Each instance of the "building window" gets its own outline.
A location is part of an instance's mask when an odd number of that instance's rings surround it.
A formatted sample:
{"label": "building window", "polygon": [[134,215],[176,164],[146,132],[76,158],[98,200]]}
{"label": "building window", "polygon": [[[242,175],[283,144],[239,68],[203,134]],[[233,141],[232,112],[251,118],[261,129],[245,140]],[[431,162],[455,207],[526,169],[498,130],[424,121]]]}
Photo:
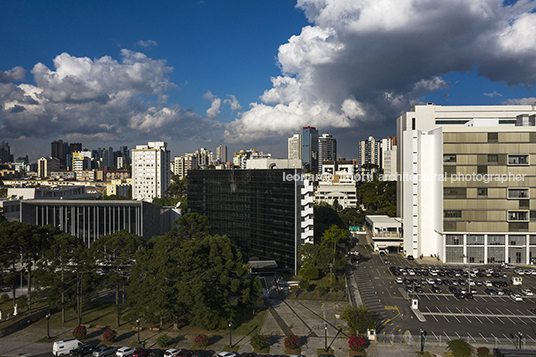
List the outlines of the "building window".
{"label": "building window", "polygon": [[519,200],[519,209],[527,209],[527,210],[529,209],[530,201],[527,199],[523,199]]}
{"label": "building window", "polygon": [[528,155],[508,155],[508,164],[511,165],[528,165],[529,163]]}
{"label": "building window", "polygon": [[446,235],[446,245],[463,245],[463,235]]}
{"label": "building window", "polygon": [[509,232],[528,232],[528,222],[509,222]]}
{"label": "building window", "polygon": [[444,213],[444,218],[458,219],[462,217],[462,213],[461,210],[445,210]]}
{"label": "building window", "polygon": [[510,235],[509,238],[509,245],[512,246],[524,246],[526,242],[526,237],[523,235]]}
{"label": "building window", "polygon": [[487,166],[482,165],[478,165],[480,166],[477,166],[477,174],[487,174]]}
{"label": "building window", "polygon": [[412,130],[416,130],[416,119],[414,118],[412,118]]}
{"label": "building window", "polygon": [[518,189],[518,188],[515,189],[511,188],[513,189],[508,189],[508,198],[514,199],[525,198],[529,198],[529,189],[527,188]]}
{"label": "building window", "polygon": [[505,243],[505,236],[503,235],[488,235],[488,245],[504,245]]}
{"label": "building window", "polygon": [[531,210],[533,211],[530,211],[530,221],[534,222],[535,220],[536,222],[536,212],[535,210]]}
{"label": "building window", "polygon": [[444,163],[456,163],[456,155],[454,154],[445,154],[443,155]]}
{"label": "building window", "polygon": [[477,188],[477,196],[480,197],[487,197],[488,195],[488,189],[486,188]]}
{"label": "building window", "polygon": [[528,211],[508,211],[508,220],[511,221],[528,221]]}
{"label": "building window", "polygon": [[484,245],[484,235],[469,235],[467,239],[467,244],[470,245]]}
{"label": "building window", "polygon": [[487,162],[490,164],[497,164],[499,160],[497,154],[491,154],[487,156]]}
{"label": "building window", "polygon": [[488,133],[488,143],[497,143],[498,141],[498,133],[495,133],[491,132],[493,133]]}
{"label": "building window", "polygon": [[444,198],[447,199],[466,198],[466,188],[444,188]]}

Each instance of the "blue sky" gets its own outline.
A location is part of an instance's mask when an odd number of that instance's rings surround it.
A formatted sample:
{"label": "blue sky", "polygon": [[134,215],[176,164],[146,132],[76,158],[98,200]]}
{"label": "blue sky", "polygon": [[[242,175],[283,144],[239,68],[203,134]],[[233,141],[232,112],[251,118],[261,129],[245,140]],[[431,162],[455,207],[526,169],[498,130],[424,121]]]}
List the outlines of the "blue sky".
{"label": "blue sky", "polygon": [[50,154],[50,142],[59,139],[70,142],[82,142],[86,148],[130,146],[161,140],[167,141],[173,156],[205,147],[213,151],[222,143],[227,144],[230,152],[254,147],[279,157],[286,157],[286,139],[303,126],[311,125],[338,138],[339,156],[350,158],[357,156],[357,141],[371,135],[382,137],[395,135],[395,118],[416,103],[431,102],[442,105],[531,104],[536,100],[536,17],[534,1],[503,1],[376,0],[222,1],[49,1],[11,1],[3,3],[0,18],[0,139],[9,142],[15,156],[29,155],[32,160]]}

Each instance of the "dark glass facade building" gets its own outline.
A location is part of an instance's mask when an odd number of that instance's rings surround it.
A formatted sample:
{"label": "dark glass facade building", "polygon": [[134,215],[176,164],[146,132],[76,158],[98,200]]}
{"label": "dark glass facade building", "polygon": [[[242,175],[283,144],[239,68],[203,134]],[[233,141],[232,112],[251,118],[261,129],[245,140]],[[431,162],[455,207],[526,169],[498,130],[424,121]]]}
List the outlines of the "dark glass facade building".
{"label": "dark glass facade building", "polygon": [[[196,212],[208,217],[213,234],[227,235],[238,247],[242,253],[245,261],[249,260],[253,257],[257,257],[262,260],[275,260],[280,267],[294,270],[297,241],[296,222],[301,213],[301,202],[300,209],[296,209],[296,192],[300,192],[300,183],[293,180],[288,180],[286,175],[294,174],[294,170],[275,169],[271,170],[193,170],[188,172],[188,205],[190,212]],[[301,174],[300,170],[296,171]]]}

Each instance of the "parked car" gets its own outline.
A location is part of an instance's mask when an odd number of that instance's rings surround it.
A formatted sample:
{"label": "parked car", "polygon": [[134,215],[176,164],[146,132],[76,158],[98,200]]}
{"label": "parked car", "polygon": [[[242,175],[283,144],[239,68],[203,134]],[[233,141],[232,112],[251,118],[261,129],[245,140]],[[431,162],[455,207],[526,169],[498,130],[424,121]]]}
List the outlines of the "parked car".
{"label": "parked car", "polygon": [[415,286],[415,292],[418,293],[424,293],[424,292],[421,286]]}
{"label": "parked car", "polygon": [[71,340],[58,341],[54,342],[53,345],[53,349],[52,351],[53,355],[58,356],[64,356],[69,354],[71,350],[83,345],[84,344],[80,341],[76,339],[69,339]]}
{"label": "parked car", "polygon": [[112,354],[116,352],[116,347],[110,346],[100,346],[98,347],[93,352],[93,356],[96,357],[104,357]]}
{"label": "parked car", "polygon": [[181,349],[169,349],[165,351],[164,356],[165,357],[176,357],[181,351]]}
{"label": "parked car", "polygon": [[441,293],[441,289],[440,288],[436,286],[432,286],[431,291],[434,293]]}
{"label": "parked car", "polygon": [[149,355],[151,351],[147,349],[143,348],[137,348],[132,355],[134,357],[149,357]]}
{"label": "parked car", "polygon": [[402,284],[404,282],[402,278],[398,277],[397,279],[396,277],[396,283],[398,284]]}
{"label": "parked car", "polygon": [[513,300],[516,301],[523,301],[523,298],[519,295],[515,294],[513,295],[512,296]]}
{"label": "parked car", "polygon": [[228,352],[221,352],[216,356],[221,357],[237,357],[237,354],[236,353]]}
{"label": "parked car", "polygon": [[522,289],[521,292],[523,294],[527,296],[532,296],[533,294],[531,290],[524,288],[526,289]]}
{"label": "parked car", "polygon": [[407,258],[410,262],[413,261],[414,261],[414,259],[413,255],[408,255]]}
{"label": "parked car", "polygon": [[86,344],[84,344],[70,351],[70,355],[72,356],[81,357],[88,354],[92,353],[92,352],[94,349],[94,347],[90,345]]}
{"label": "parked car", "polygon": [[158,349],[154,349],[149,353],[149,357],[163,357],[165,351]]}
{"label": "parked car", "polygon": [[116,356],[119,357],[125,357],[130,356],[135,352],[135,348],[129,347],[120,347],[116,352]]}

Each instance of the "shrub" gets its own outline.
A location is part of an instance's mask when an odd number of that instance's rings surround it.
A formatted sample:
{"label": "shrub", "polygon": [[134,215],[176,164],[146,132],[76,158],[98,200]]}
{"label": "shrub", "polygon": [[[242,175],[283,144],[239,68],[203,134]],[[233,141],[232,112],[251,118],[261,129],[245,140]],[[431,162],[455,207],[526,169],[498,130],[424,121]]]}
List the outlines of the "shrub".
{"label": "shrub", "polygon": [[371,328],[375,328],[377,323],[377,318],[375,313],[362,306],[357,307],[349,305],[343,310],[341,317],[344,321],[346,321],[349,328],[351,334],[366,333],[367,329]]}
{"label": "shrub", "polygon": [[486,347],[480,347],[477,349],[477,353],[479,357],[486,357],[490,356],[489,349]]}
{"label": "shrub", "polygon": [[114,342],[117,335],[117,332],[111,329],[109,329],[104,332],[103,337],[106,342],[110,343]]}
{"label": "shrub", "polygon": [[28,297],[25,295],[21,295],[18,299],[17,297],[17,302],[18,308],[24,308],[28,306]]}
{"label": "shrub", "polygon": [[309,289],[310,285],[310,283],[308,279],[301,279],[299,283],[299,286],[302,290],[307,291]]}
{"label": "shrub", "polygon": [[74,337],[77,339],[82,339],[86,336],[87,332],[87,330],[85,326],[80,325],[80,326],[75,327],[75,328],[72,333],[73,337]]}
{"label": "shrub", "polygon": [[9,295],[5,293],[1,295],[0,298],[0,303],[3,303],[9,300]]}
{"label": "shrub", "polygon": [[300,269],[299,272],[299,276],[305,279],[312,280],[317,280],[319,277],[319,272],[318,268],[309,263],[305,263]]}
{"label": "shrub", "polygon": [[204,334],[200,334],[194,338],[194,344],[200,347],[204,347],[203,348],[208,346],[209,338],[208,336]]}
{"label": "shrub", "polygon": [[363,337],[359,335],[354,335],[350,336],[348,341],[349,345],[349,348],[353,351],[361,351],[365,348],[366,344],[366,339]]}
{"label": "shrub", "polygon": [[259,350],[263,350],[261,349],[265,348],[268,343],[268,337],[265,335],[261,334],[257,334],[251,337],[250,343],[253,348]]}
{"label": "shrub", "polygon": [[292,334],[285,337],[284,342],[285,348],[291,349],[295,349],[299,347],[300,347],[300,342],[299,337],[293,334]]}
{"label": "shrub", "polygon": [[171,343],[171,339],[166,335],[162,335],[157,338],[157,343],[159,347],[163,348],[169,346]]}
{"label": "shrub", "polygon": [[462,339],[457,339],[459,340],[453,340],[448,342],[448,349],[452,352],[455,357],[469,357],[472,353],[472,348],[470,344]]}

